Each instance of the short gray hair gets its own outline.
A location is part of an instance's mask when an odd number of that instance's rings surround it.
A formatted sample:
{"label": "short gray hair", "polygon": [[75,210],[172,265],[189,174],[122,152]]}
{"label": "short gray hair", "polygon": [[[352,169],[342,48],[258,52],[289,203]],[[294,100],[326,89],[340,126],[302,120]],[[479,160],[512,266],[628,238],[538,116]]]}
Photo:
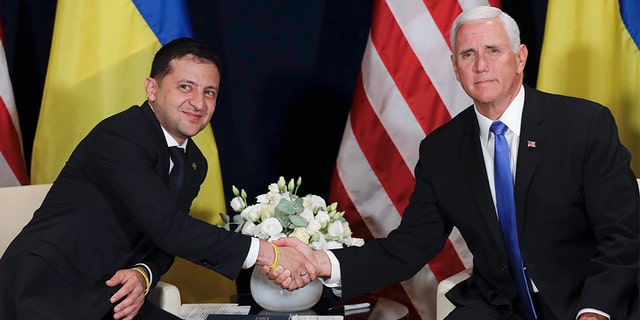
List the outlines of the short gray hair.
{"label": "short gray hair", "polygon": [[507,14],[498,8],[487,6],[479,6],[464,11],[456,18],[452,25],[450,33],[450,43],[455,57],[455,44],[456,32],[463,24],[482,19],[489,19],[497,17],[502,23],[506,31],[513,51],[516,52],[521,43],[520,38],[520,30],[515,20]]}

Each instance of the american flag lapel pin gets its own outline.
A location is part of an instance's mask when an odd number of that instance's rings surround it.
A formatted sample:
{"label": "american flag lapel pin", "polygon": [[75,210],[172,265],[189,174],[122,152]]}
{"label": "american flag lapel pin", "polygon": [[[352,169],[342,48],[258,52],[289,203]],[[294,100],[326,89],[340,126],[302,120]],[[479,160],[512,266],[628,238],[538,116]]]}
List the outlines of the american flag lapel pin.
{"label": "american flag lapel pin", "polygon": [[527,147],[530,148],[536,148],[536,141],[531,140],[527,140]]}
{"label": "american flag lapel pin", "polygon": [[191,166],[194,171],[196,170],[197,166],[195,162],[194,163],[193,161]]}

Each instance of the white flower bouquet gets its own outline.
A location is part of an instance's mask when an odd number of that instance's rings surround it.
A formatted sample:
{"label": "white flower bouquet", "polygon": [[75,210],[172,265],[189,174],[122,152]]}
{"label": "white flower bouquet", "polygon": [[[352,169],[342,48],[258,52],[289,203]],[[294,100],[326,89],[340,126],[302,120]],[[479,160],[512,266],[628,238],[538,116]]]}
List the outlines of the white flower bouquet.
{"label": "white flower bouquet", "polygon": [[244,189],[240,190],[233,185],[232,190],[235,197],[230,202],[232,209],[239,214],[234,216],[232,222],[226,214],[221,214],[226,223],[225,228],[229,231],[229,225],[237,224],[235,231],[247,235],[271,241],[281,237],[295,237],[314,249],[330,249],[341,248],[345,246],[360,246],[364,244],[364,239],[352,237],[352,233],[348,223],[343,216],[345,212],[337,212],[337,202],[327,206],[325,200],[321,197],[310,194],[303,197],[297,196],[297,191],[301,184],[301,177],[294,183],[293,179],[287,184],[284,177],[280,177],[277,183],[269,184],[267,193],[257,196],[255,204],[249,205],[247,201],[247,195]]}

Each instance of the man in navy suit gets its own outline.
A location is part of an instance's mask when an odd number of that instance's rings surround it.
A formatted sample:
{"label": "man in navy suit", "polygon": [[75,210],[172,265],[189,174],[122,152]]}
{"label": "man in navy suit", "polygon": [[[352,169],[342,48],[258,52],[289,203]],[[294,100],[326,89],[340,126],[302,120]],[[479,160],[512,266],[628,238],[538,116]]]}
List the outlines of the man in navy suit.
{"label": "man in navy suit", "polygon": [[[140,106],[134,106],[99,123],[77,146],[33,218],[10,245],[0,260],[0,319],[9,319],[179,319],[144,301],[145,294],[168,269],[177,255],[230,278],[236,277],[241,269],[257,264],[285,270],[299,287],[311,281],[315,274],[315,266],[291,248],[278,249],[265,241],[224,230],[188,216],[189,208],[208,172],[206,159],[191,138],[208,124],[215,109],[220,80],[217,57],[209,47],[193,39],[181,38],[168,43],[158,51],[153,61],[150,75],[144,83],[148,100]],[[170,170],[183,171],[181,187],[170,187]],[[170,156],[170,147],[179,147],[176,157]]]}
{"label": "man in navy suit", "polygon": [[[415,169],[416,185],[399,227],[384,238],[374,240],[361,247],[326,251],[311,251],[293,239],[282,240],[277,244],[293,246],[318,261],[319,274],[329,286],[341,285],[343,298],[351,297],[410,278],[441,250],[454,225],[459,229],[474,257],[473,276],[453,288],[446,296],[457,306],[447,319],[638,319],[639,209],[638,185],[630,166],[630,154],[619,141],[616,125],[609,110],[595,102],[544,93],[523,85],[523,73],[528,49],[520,42],[518,26],[513,19],[496,8],[479,7],[463,12],[451,27],[452,63],[458,80],[474,104],[426,137],[419,147],[420,159]],[[494,180],[494,135],[489,129],[496,120],[508,126],[505,136],[509,151],[516,225],[523,268],[526,299],[519,297],[510,264],[496,205],[496,184]],[[270,277],[285,288],[291,282],[272,271]],[[526,303],[533,305],[533,312],[524,311]]]}

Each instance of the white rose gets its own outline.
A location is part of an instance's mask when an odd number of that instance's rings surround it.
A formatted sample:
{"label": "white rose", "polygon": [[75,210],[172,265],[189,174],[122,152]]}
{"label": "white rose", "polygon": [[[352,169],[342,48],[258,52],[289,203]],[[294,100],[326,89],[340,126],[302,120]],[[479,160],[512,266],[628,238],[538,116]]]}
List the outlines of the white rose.
{"label": "white rose", "polygon": [[314,219],[314,215],[311,209],[307,208],[305,208],[302,213],[301,213],[298,215],[302,217],[308,222],[309,222]]}
{"label": "white rose", "polygon": [[345,221],[344,223],[343,221],[343,231],[342,238],[344,238],[348,237],[352,234],[351,230],[349,226],[349,223]]}
{"label": "white rose", "polygon": [[260,224],[260,231],[266,235],[270,237],[282,232],[283,228],[279,221],[275,218],[269,218],[265,220]]}
{"label": "white rose", "polygon": [[317,220],[313,219],[312,219],[307,226],[307,232],[311,235],[318,234],[322,226],[321,225]]}
{"label": "white rose", "polygon": [[316,214],[314,219],[318,221],[323,227],[326,227],[330,221],[330,218],[327,212],[321,210]]}
{"label": "white rose", "polygon": [[351,237],[347,239],[346,244],[348,246],[354,246],[359,247],[363,245],[364,245],[364,239],[360,238],[351,238]]}
{"label": "white rose", "polygon": [[275,208],[273,205],[269,204],[265,204],[262,206],[262,210],[260,212],[259,216],[261,221],[264,221],[268,219],[269,218],[274,218],[275,216]]}
{"label": "white rose", "polygon": [[279,203],[280,199],[281,199],[285,196],[284,195],[279,193],[270,192],[265,195],[266,199],[266,202],[271,203]]}
{"label": "white rose", "polygon": [[265,204],[269,202],[269,200],[267,198],[267,194],[262,194],[256,197],[256,202],[260,204]]}
{"label": "white rose", "polygon": [[310,195],[311,200],[314,208],[326,208],[326,203],[324,199],[323,198],[316,195]]}
{"label": "white rose", "polygon": [[295,228],[294,231],[288,236],[298,238],[300,241],[306,244],[309,244],[309,240],[310,236],[307,232],[305,227],[297,227],[299,228]]}
{"label": "white rose", "polygon": [[262,205],[253,205],[246,207],[241,213],[241,217],[247,221],[249,221],[254,222],[254,223],[259,221],[259,217],[260,207]]}
{"label": "white rose", "polygon": [[255,236],[256,234],[256,226],[253,222],[249,221],[248,221],[246,222],[245,222],[242,228],[241,233],[245,235],[251,236]]}
{"label": "white rose", "polygon": [[327,243],[323,235],[321,234],[319,234],[320,236],[316,238],[317,234],[310,237],[312,238],[312,242],[309,244],[312,249],[317,250],[321,249],[325,249],[326,243]]}
{"label": "white rose", "polygon": [[310,195],[306,195],[308,196],[303,197],[303,206],[306,208],[311,208],[313,207],[313,203],[311,199]]}
{"label": "white rose", "polygon": [[244,200],[240,197],[235,197],[231,200],[230,204],[232,209],[236,212],[240,212],[244,209],[245,205]]}
{"label": "white rose", "polygon": [[324,249],[330,250],[331,249],[336,249],[343,248],[343,245],[340,243],[336,241],[330,241],[325,244]]}
{"label": "white rose", "polygon": [[327,231],[328,235],[332,237],[333,238],[341,238],[344,232],[343,224],[341,222],[337,221],[332,223],[328,226]]}
{"label": "white rose", "polygon": [[270,185],[269,183],[268,189],[270,193],[275,193],[279,194],[279,188],[277,183],[271,183]]}

